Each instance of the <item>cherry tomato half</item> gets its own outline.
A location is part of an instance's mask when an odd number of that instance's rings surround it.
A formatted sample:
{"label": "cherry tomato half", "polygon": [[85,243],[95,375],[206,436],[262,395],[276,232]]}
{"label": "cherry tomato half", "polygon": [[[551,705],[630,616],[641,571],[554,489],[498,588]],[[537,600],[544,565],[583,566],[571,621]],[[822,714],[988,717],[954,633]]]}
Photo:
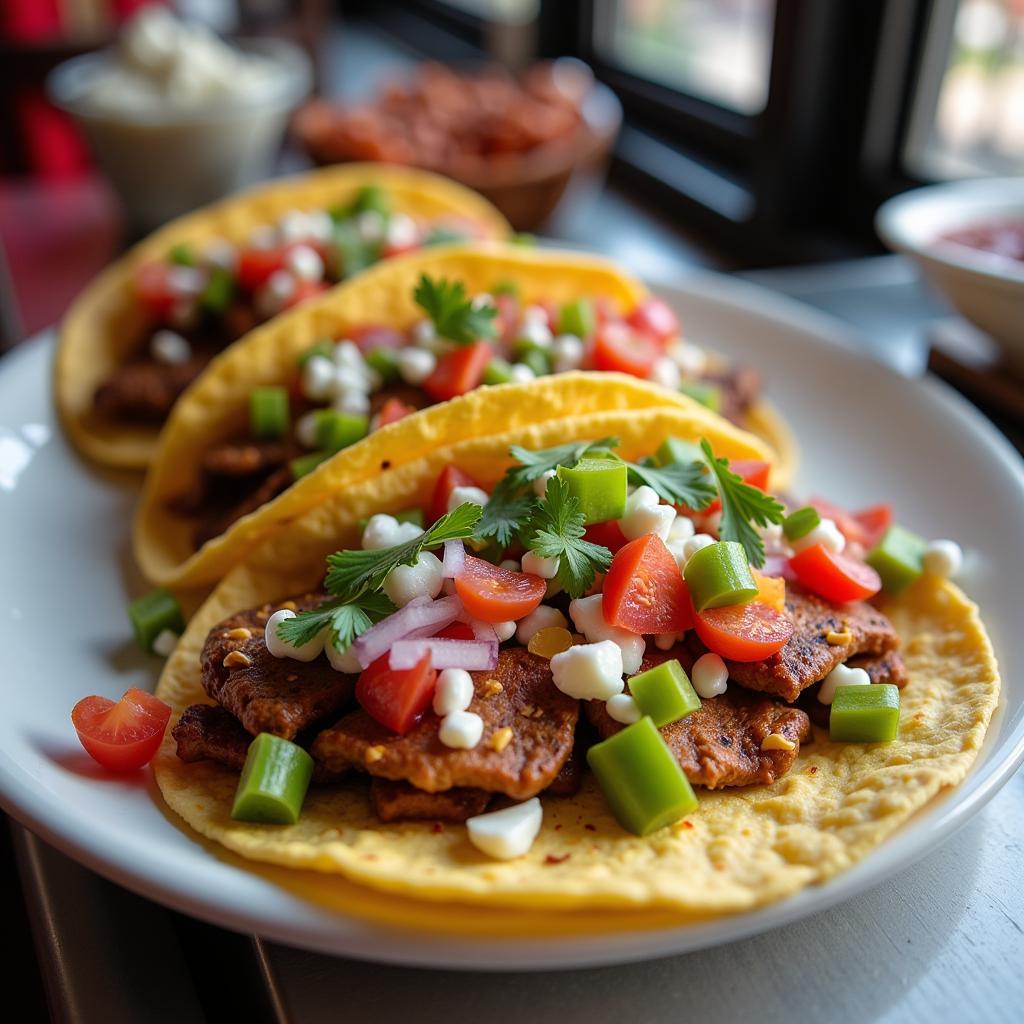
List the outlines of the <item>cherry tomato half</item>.
{"label": "cherry tomato half", "polygon": [[143,305],[154,318],[162,320],[171,314],[176,301],[176,297],[170,286],[170,265],[164,261],[156,260],[142,264],[135,273],[134,280],[135,291]]}
{"label": "cherry tomato half", "polygon": [[277,271],[285,267],[286,249],[282,245],[266,249],[244,249],[239,252],[236,274],[239,286],[243,289],[252,292],[259,288]]}
{"label": "cherry tomato half", "polygon": [[131,688],[116,702],[101,696],[89,696],[76,703],[71,715],[73,725],[84,748],[99,764],[113,771],[122,772],[137,770],[152,760],[160,746],[172,709],[152,694],[137,688]]}
{"label": "cherry tomato half", "polygon": [[597,332],[593,350],[594,367],[599,370],[625,373],[642,378],[648,378],[660,354],[660,346],[647,337],[640,335],[621,323],[610,322],[601,326]]}
{"label": "cherry tomato half", "polygon": [[627,540],[616,520],[610,520],[605,522],[593,524],[586,527],[584,538],[588,541],[606,547],[614,554],[627,544]]}
{"label": "cherry tomato half", "polygon": [[831,552],[820,544],[815,544],[790,558],[790,565],[800,582],[810,590],[829,601],[839,603],[861,600],[871,597],[881,589],[881,580],[877,572],[871,566],[840,553]]}
{"label": "cherry tomato half", "polygon": [[747,604],[708,609],[696,615],[694,627],[701,640],[709,650],[720,655],[723,659],[742,662],[760,661],[778,652],[790,639],[794,631],[793,623],[784,615],[759,601],[754,601]]}
{"label": "cherry tomato half", "polygon": [[473,556],[466,556],[463,572],[454,580],[456,591],[466,611],[474,617],[490,623],[519,620],[538,607],[546,593],[547,581],[535,575],[505,569]]}
{"label": "cherry tomato half", "polygon": [[680,324],[677,316],[670,306],[661,299],[654,297],[649,297],[638,304],[626,320],[636,331],[663,344],[680,334]]}
{"label": "cherry tomato half", "polygon": [[384,654],[361,673],[356,683],[355,694],[357,701],[372,718],[401,735],[407,733],[423,715],[432,699],[436,685],[437,673],[432,667],[428,653],[413,668],[405,670],[391,669],[388,665],[389,654]]}
{"label": "cherry tomato half", "polygon": [[604,581],[602,606],[606,622],[638,634],[653,634],[681,632],[692,627],[692,611],[685,584],[675,559],[661,539],[656,534],[647,534],[627,543],[614,557]]}

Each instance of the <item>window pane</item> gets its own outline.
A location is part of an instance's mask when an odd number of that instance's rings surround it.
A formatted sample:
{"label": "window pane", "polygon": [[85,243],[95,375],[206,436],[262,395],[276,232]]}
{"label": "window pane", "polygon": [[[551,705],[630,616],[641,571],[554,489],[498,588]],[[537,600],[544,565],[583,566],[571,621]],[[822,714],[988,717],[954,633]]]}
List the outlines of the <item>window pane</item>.
{"label": "window pane", "polygon": [[775,0],[601,0],[595,7],[594,45],[605,58],[633,73],[746,114],[756,114],[765,108],[768,93]]}
{"label": "window pane", "polygon": [[[946,24],[934,26],[926,51],[907,152],[908,164],[921,176],[945,178],[982,174],[1020,174],[1024,169],[1024,0],[959,0],[945,12]],[[938,64],[938,73],[929,79],[929,63]]]}
{"label": "window pane", "polygon": [[443,0],[448,4],[484,19],[514,24],[526,24],[536,19],[539,7],[539,0]]}

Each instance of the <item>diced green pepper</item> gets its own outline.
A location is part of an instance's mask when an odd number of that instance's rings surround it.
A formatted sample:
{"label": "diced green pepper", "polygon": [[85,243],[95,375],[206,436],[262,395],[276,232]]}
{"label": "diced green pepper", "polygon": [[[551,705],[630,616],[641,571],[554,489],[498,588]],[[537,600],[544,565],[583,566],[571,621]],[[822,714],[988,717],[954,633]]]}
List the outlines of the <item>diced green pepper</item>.
{"label": "diced green pepper", "polygon": [[183,614],[179,603],[171,593],[164,589],[157,589],[129,603],[128,612],[136,641],[143,650],[152,653],[154,641],[163,631],[168,630],[178,635],[182,634],[185,627]]}
{"label": "diced green pepper", "polygon": [[596,457],[584,457],[573,467],[558,466],[557,476],[566,483],[569,493],[577,499],[587,525],[621,518],[625,514],[628,483],[628,472],[626,464],[617,458]]}
{"label": "diced green pepper", "polygon": [[401,523],[412,523],[422,528],[424,524],[423,510],[419,507],[414,507],[394,512],[394,518]]}
{"label": "diced green pepper", "polygon": [[168,258],[171,263],[182,266],[195,266],[197,261],[195,253],[191,246],[186,243],[178,243],[171,248],[168,254]]}
{"label": "diced green pepper", "polygon": [[287,434],[290,419],[288,390],[283,387],[269,387],[257,388],[250,392],[250,428],[252,436],[258,440],[267,440],[280,439]]}
{"label": "diced green pepper", "polygon": [[830,738],[834,741],[868,743],[893,741],[897,736],[900,710],[899,689],[893,684],[842,685],[836,688],[830,712]]}
{"label": "diced green pepper", "polygon": [[225,267],[213,267],[206,285],[199,297],[199,304],[203,309],[213,313],[223,313],[229,306],[234,296],[234,279],[232,275]]}
{"label": "diced green pepper", "polygon": [[490,292],[493,295],[509,295],[515,297],[520,296],[520,290],[518,284],[510,280],[502,280],[497,282],[491,287]]}
{"label": "diced green pepper", "polygon": [[787,515],[782,524],[783,532],[786,538],[791,541],[798,540],[806,536],[820,524],[821,520],[819,512],[811,506],[805,506]]}
{"label": "diced green pepper", "polygon": [[313,759],[303,748],[294,743],[269,733],[261,733],[250,743],[230,816],[235,820],[257,823],[289,825],[298,821],[314,767]]}
{"label": "diced green pepper", "polygon": [[698,801],[689,782],[649,716],[644,718],[588,749],[587,760],[616,818],[625,829],[639,836],[645,836],[680,819],[697,808]]}
{"label": "diced green pepper", "polygon": [[326,409],[315,412],[315,446],[326,454],[332,454],[364,438],[369,431],[369,417],[362,414],[346,413],[330,409]]}
{"label": "diced green pepper", "polygon": [[708,545],[694,553],[686,564],[684,576],[695,609],[698,613],[707,609],[746,603],[758,595],[758,587],[751,572],[748,558],[742,544],[734,541],[720,541]]}
{"label": "diced green pepper", "polygon": [[482,380],[484,385],[494,385],[508,383],[513,380],[511,364],[505,360],[500,358],[493,358],[488,364],[484,372]]}
{"label": "diced green pepper", "polygon": [[316,469],[323,461],[329,457],[328,452],[316,451],[295,458],[290,461],[290,466],[294,479],[297,480]]}
{"label": "diced green pepper", "polygon": [[379,374],[385,383],[392,382],[398,378],[399,374],[397,355],[395,349],[379,346],[370,350],[364,357],[367,364]]}
{"label": "diced green pepper", "polygon": [[428,247],[465,241],[467,237],[465,233],[452,228],[443,226],[432,228],[424,238],[423,245]]}
{"label": "diced green pepper", "polygon": [[561,306],[558,319],[558,333],[574,335],[581,338],[589,338],[593,333],[595,328],[596,320],[593,304],[588,298],[581,298]]}
{"label": "diced green pepper", "polygon": [[333,359],[336,346],[335,342],[328,338],[324,338],[318,340],[298,356],[298,366],[303,369],[311,359],[317,356],[331,360]]}
{"label": "diced green pepper", "polygon": [[374,211],[385,217],[391,216],[392,208],[390,198],[387,192],[380,186],[371,184],[362,187],[347,209],[346,217],[354,216],[364,212]]}
{"label": "diced green pepper", "polygon": [[693,713],[701,707],[701,703],[678,659],[672,659],[630,678],[628,683],[630,692],[639,707],[642,714],[650,717],[656,727],[660,728]]}
{"label": "diced green pepper", "polygon": [[353,221],[345,220],[335,226],[333,240],[340,276],[349,277],[371,266],[380,259],[381,243],[365,239],[360,235]]}
{"label": "diced green pepper", "polygon": [[885,593],[897,594],[917,580],[923,572],[923,556],[927,546],[925,539],[894,523],[887,531],[881,540],[868,554],[865,560],[879,573]]}
{"label": "diced green pepper", "polygon": [[721,406],[721,391],[718,386],[700,381],[684,380],[679,385],[679,391],[713,411],[718,412]]}
{"label": "diced green pepper", "polygon": [[553,366],[550,355],[544,350],[535,346],[526,346],[518,356],[518,361],[530,367],[536,377],[541,377],[550,374]]}
{"label": "diced green pepper", "polygon": [[655,455],[655,463],[659,466],[664,466],[672,464],[689,464],[695,462],[706,462],[704,455],[698,444],[671,436],[666,438],[658,448]]}

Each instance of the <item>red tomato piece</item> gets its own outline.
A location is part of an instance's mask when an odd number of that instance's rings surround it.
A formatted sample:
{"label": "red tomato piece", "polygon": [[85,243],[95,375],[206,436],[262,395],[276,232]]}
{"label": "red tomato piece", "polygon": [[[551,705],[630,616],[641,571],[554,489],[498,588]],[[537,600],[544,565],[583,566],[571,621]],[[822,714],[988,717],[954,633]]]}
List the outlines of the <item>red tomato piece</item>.
{"label": "red tomato piece", "polygon": [[151,261],[141,265],[135,273],[134,284],[137,295],[150,314],[157,319],[164,319],[172,312],[176,299],[169,282],[170,265],[163,261]]}
{"label": "red tomato piece", "polygon": [[458,346],[439,360],[435,369],[422,385],[425,391],[436,401],[444,401],[457,397],[474,389],[480,384],[487,366],[493,355],[492,345],[482,341],[470,345]]}
{"label": "red tomato piece", "polygon": [[458,487],[478,486],[475,480],[466,473],[454,465],[448,465],[442,471],[437,480],[427,512],[427,518],[428,524],[432,524],[448,511],[448,501],[453,490]]}
{"label": "red tomato piece", "polygon": [[285,267],[286,249],[282,245],[266,249],[242,249],[239,254],[236,274],[239,286],[243,289],[252,292],[261,287],[273,273]]}
{"label": "red tomato piece", "polygon": [[614,557],[604,581],[602,606],[606,622],[638,634],[654,634],[681,632],[692,627],[692,611],[685,584],[676,561],[659,536],[648,534],[627,543]]}
{"label": "red tomato piece", "polygon": [[649,338],[638,334],[622,323],[610,322],[601,326],[596,335],[593,351],[594,367],[599,370],[625,373],[642,378],[648,378],[660,354],[660,347]]}
{"label": "red tomato piece", "polygon": [[454,580],[456,591],[466,611],[474,617],[490,623],[519,620],[538,607],[546,593],[547,581],[537,576],[502,568],[477,557],[467,555],[462,573]]}
{"label": "red tomato piece", "polygon": [[400,420],[417,410],[413,407],[395,397],[390,397],[384,403],[377,416],[377,428],[383,427]]}
{"label": "red tomato piece", "polygon": [[298,280],[291,295],[284,303],[281,309],[289,309],[297,306],[304,302],[321,294],[327,290],[329,286],[323,282],[318,282]]}
{"label": "red tomato piece", "polygon": [[862,542],[868,551],[875,546],[883,537],[893,521],[893,510],[890,504],[881,504],[854,512],[853,517],[863,531],[864,536]]}
{"label": "red tomato piece", "polygon": [[746,604],[709,609],[695,615],[695,629],[702,642],[713,652],[728,660],[743,662],[762,661],[783,648],[794,632],[793,623],[783,614],[760,602],[755,601]]}
{"label": "red tomato piece", "polygon": [[388,665],[389,654],[384,654],[360,674],[355,690],[356,699],[367,713],[378,722],[402,736],[407,733],[423,715],[432,700],[437,680],[437,672],[432,668],[429,654],[425,655],[413,668],[405,670],[391,669]]}
{"label": "red tomato piece", "polygon": [[587,541],[606,547],[614,554],[620,550],[628,542],[616,520],[609,521],[590,525],[586,528],[584,536]]}
{"label": "red tomato piece", "polygon": [[71,715],[73,725],[84,748],[99,764],[112,771],[125,772],[137,770],[152,760],[160,746],[172,709],[152,694],[137,688],[131,688],[116,702],[101,696],[89,696],[76,703]]}
{"label": "red tomato piece", "polygon": [[671,307],[660,298],[649,297],[638,304],[626,320],[635,330],[664,344],[680,334],[680,324],[677,316]]}
{"label": "red tomato piece", "polygon": [[364,324],[351,327],[344,331],[344,336],[355,343],[362,353],[366,354],[376,348],[399,349],[406,345],[406,337],[402,332],[387,326],[372,324]]}
{"label": "red tomato piece", "polygon": [[458,621],[450,624],[436,634],[437,637],[462,640],[474,640],[475,636],[472,629],[467,623]]}
{"label": "red tomato piece", "polygon": [[828,601],[839,603],[868,599],[881,589],[881,580],[874,568],[844,554],[831,552],[820,544],[815,544],[790,558],[790,564],[800,583]]}

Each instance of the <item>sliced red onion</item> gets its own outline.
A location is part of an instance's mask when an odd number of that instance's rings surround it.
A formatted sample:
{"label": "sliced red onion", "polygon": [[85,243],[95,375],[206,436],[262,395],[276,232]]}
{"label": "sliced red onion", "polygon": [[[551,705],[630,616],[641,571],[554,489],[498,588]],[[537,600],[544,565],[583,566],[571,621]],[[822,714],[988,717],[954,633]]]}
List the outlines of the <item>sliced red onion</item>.
{"label": "sliced red onion", "polygon": [[770,555],[765,557],[765,565],[759,570],[763,575],[771,577],[781,577],[788,581],[792,582],[796,581],[796,576],[790,567],[788,558],[784,556]]}
{"label": "sliced red onion", "polygon": [[458,617],[464,609],[456,596],[433,600],[425,598],[416,598],[403,608],[377,623],[356,639],[349,648],[364,669],[388,651],[396,641],[403,639],[415,631],[420,635],[427,631],[433,633],[445,627]]}
{"label": "sliced red onion", "polygon": [[491,624],[483,621],[472,616],[467,613],[463,613],[458,619],[471,627],[475,640],[481,641],[494,642],[498,641],[497,633]]}
{"label": "sliced red onion", "polygon": [[462,539],[445,540],[442,567],[443,577],[453,579],[462,574],[465,563],[465,549]]}
{"label": "sliced red onion", "polygon": [[457,668],[468,670],[486,670],[495,668],[498,660],[498,641],[463,640],[434,637],[417,639],[403,639],[394,643],[390,650],[389,667],[396,670],[410,669],[419,663],[425,654],[430,654],[432,668],[439,670]]}

